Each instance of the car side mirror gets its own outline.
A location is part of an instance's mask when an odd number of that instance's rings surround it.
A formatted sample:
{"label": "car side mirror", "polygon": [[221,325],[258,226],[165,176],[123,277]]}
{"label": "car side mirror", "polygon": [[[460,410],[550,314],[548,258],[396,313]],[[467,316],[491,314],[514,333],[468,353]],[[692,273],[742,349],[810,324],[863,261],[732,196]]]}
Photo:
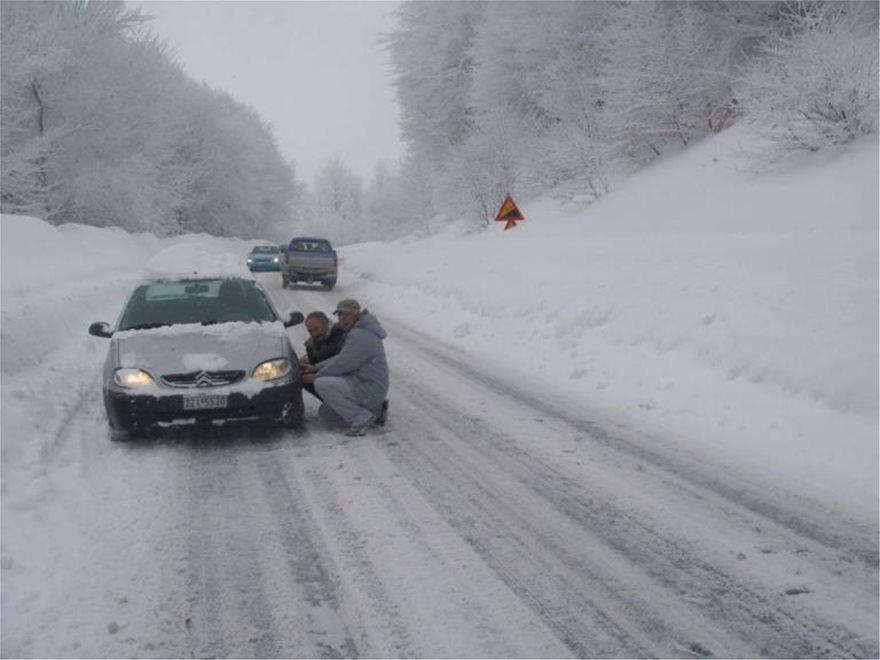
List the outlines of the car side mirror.
{"label": "car side mirror", "polygon": [[88,330],[91,335],[99,337],[103,337],[107,338],[111,337],[113,333],[110,328],[109,324],[106,322],[95,322],[90,325]]}
{"label": "car side mirror", "polygon": [[304,315],[300,312],[296,311],[291,311],[288,319],[283,323],[284,327],[291,327],[303,323],[304,319]]}

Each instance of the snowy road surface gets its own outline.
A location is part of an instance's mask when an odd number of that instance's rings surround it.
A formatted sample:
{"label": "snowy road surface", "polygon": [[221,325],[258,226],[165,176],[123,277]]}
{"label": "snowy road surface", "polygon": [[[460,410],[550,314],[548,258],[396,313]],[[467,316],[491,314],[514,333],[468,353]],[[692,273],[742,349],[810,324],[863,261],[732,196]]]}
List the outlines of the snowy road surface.
{"label": "snowy road surface", "polygon": [[[528,386],[482,372],[477,357],[460,355],[379,314],[390,333],[386,345],[392,370],[391,412],[388,426],[363,438],[351,438],[312,426],[305,435],[238,430],[173,435],[158,441],[111,444],[100,404],[99,361],[62,432],[49,449],[49,478],[77,469],[56,483],[82,485],[59,493],[81,546],[46,549],[46,583],[57,589],[5,611],[4,655],[36,657],[877,657],[877,545],[870,525],[846,519],[819,503],[798,499],[671,444],[592,417],[587,401],[580,407],[547,400]],[[303,311],[328,308],[327,294],[305,287],[286,291],[269,275],[263,277],[276,299]],[[313,416],[316,402],[307,396],[307,411]]]}

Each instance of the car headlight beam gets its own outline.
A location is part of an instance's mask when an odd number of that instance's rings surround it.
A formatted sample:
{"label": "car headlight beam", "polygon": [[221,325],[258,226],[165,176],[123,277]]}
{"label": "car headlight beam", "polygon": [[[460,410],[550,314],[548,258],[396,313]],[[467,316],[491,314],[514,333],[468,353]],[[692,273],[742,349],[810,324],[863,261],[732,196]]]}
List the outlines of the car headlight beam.
{"label": "car headlight beam", "polygon": [[114,371],[113,376],[113,380],[118,386],[129,389],[144,387],[154,383],[152,376],[147,372],[143,370],[135,368],[119,368]]}
{"label": "car headlight beam", "polygon": [[272,381],[286,376],[291,372],[292,368],[291,362],[285,358],[279,358],[266,361],[257,366],[252,373],[252,377],[258,380],[265,381]]}

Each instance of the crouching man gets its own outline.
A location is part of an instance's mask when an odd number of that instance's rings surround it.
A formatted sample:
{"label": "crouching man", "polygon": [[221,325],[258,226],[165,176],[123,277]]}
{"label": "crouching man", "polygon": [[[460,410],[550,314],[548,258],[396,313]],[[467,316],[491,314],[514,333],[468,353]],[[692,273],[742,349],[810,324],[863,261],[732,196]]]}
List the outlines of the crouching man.
{"label": "crouching man", "polygon": [[384,422],[384,415],[387,409],[383,404],[389,390],[389,372],[383,343],[386,333],[376,318],[353,299],[346,299],[339,302],[334,312],[341,327],[346,333],[345,340],[339,353],[314,365],[315,374],[303,382],[314,379],[315,390],[323,402],[319,409],[319,417],[326,422],[333,424],[342,424],[348,427],[347,436],[363,436],[370,425],[378,421]]}
{"label": "crouching man", "polygon": [[[299,359],[300,367],[303,374],[315,373],[313,366],[334,356],[341,350],[345,337],[345,332],[338,323],[331,324],[329,318],[322,311],[313,311],[305,317],[305,326],[310,337],[305,343],[306,354]],[[320,398],[316,392],[313,382],[304,382],[303,388],[316,397]]]}

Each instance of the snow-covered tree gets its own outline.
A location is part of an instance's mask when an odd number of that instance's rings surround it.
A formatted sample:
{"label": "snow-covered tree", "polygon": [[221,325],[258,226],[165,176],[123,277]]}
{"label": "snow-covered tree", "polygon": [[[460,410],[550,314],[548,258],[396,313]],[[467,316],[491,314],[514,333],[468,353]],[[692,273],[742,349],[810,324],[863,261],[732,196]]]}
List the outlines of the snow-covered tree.
{"label": "snow-covered tree", "polygon": [[338,155],[331,158],[319,169],[314,181],[314,196],[316,212],[325,228],[324,234],[342,244],[354,242],[363,238],[363,184],[359,176],[352,171]]}
{"label": "snow-covered tree", "polygon": [[468,103],[473,65],[471,48],[477,29],[485,14],[487,3],[478,1],[455,3],[426,1],[401,4],[397,11],[398,28],[382,41],[391,54],[396,80],[397,95],[400,102],[402,135],[415,155],[430,164],[433,170],[443,169],[446,155],[454,146],[464,142],[472,126],[472,113]]}
{"label": "snow-covered tree", "polygon": [[474,64],[469,93],[470,104],[475,112],[497,112],[502,110],[514,117],[521,118],[536,126],[547,126],[557,119],[543,105],[547,89],[553,85],[553,78],[547,75],[547,66],[561,56],[557,16],[567,10],[552,3],[528,1],[512,3],[489,3],[485,18],[479,24],[472,48]]}
{"label": "snow-covered tree", "polygon": [[449,166],[439,184],[440,196],[444,203],[440,208],[458,213],[467,213],[486,222],[490,221],[506,194],[515,194],[528,188],[529,165],[535,150],[535,118],[516,116],[506,108],[482,112],[475,128],[464,144],[453,150],[450,156]]}
{"label": "snow-covered tree", "polygon": [[24,2],[10,1],[0,4],[0,53],[3,63],[0,73],[0,86],[2,138],[2,201],[4,211],[34,213],[51,220],[63,212],[69,200],[69,174],[59,162],[68,144],[88,130],[92,118],[82,116],[87,96],[98,91],[91,86],[78,91],[85,63],[93,60],[95,51],[111,48],[131,34],[132,29],[146,20],[137,12],[126,11],[121,2],[92,3]]}
{"label": "snow-covered tree", "polygon": [[612,6],[605,3],[567,3],[555,7],[545,22],[546,39],[556,45],[555,51],[543,66],[546,83],[542,91],[540,102],[552,119],[536,144],[533,156],[535,182],[547,189],[566,188],[570,194],[590,194],[597,197],[607,191],[609,135],[606,125],[605,96],[598,74],[604,63],[605,54],[601,46],[601,35],[612,12]]}
{"label": "snow-covered tree", "polygon": [[616,150],[635,161],[645,161],[659,154],[669,144],[685,145],[710,131],[710,120],[717,108],[730,102],[730,79],[733,73],[727,66],[725,55],[707,26],[707,16],[700,4],[684,2],[630,3],[619,6],[604,29],[602,46],[606,49],[600,83],[605,92],[607,124]]}
{"label": "snow-covered tree", "polygon": [[374,236],[390,235],[398,219],[396,216],[401,208],[399,179],[391,164],[385,159],[375,165],[372,179],[364,194],[364,219],[367,231]]}
{"label": "snow-covered tree", "polygon": [[785,151],[795,149],[817,150],[826,146],[842,144],[878,130],[878,5],[874,3],[846,2],[805,2],[786,4],[780,13],[782,30],[766,44],[760,58],[753,61],[744,76],[743,104],[751,122]]}
{"label": "snow-covered tree", "polygon": [[192,153],[198,173],[190,195],[181,210],[181,222],[186,231],[203,231],[217,235],[228,235],[249,238],[265,238],[267,231],[281,219],[289,219],[296,188],[289,165],[281,158],[270,130],[252,109],[235,101],[225,93],[202,86],[198,100],[200,122],[192,128]]}
{"label": "snow-covered tree", "polygon": [[75,222],[165,234],[190,230],[257,238],[280,217],[288,216],[296,185],[290,167],[281,159],[270,129],[250,110],[186,77],[165,45],[148,33],[148,17],[116,1],[22,2],[11,0],[0,3],[0,46],[3,64],[0,74],[2,166],[0,189],[3,212],[36,214],[54,223]]}
{"label": "snow-covered tree", "polygon": [[434,198],[434,186],[432,178],[432,171],[427,163],[409,154],[401,165],[399,173],[399,183],[401,190],[399,198],[401,206],[397,216],[401,218],[399,225],[409,225],[418,231],[430,232],[430,220],[437,214]]}

